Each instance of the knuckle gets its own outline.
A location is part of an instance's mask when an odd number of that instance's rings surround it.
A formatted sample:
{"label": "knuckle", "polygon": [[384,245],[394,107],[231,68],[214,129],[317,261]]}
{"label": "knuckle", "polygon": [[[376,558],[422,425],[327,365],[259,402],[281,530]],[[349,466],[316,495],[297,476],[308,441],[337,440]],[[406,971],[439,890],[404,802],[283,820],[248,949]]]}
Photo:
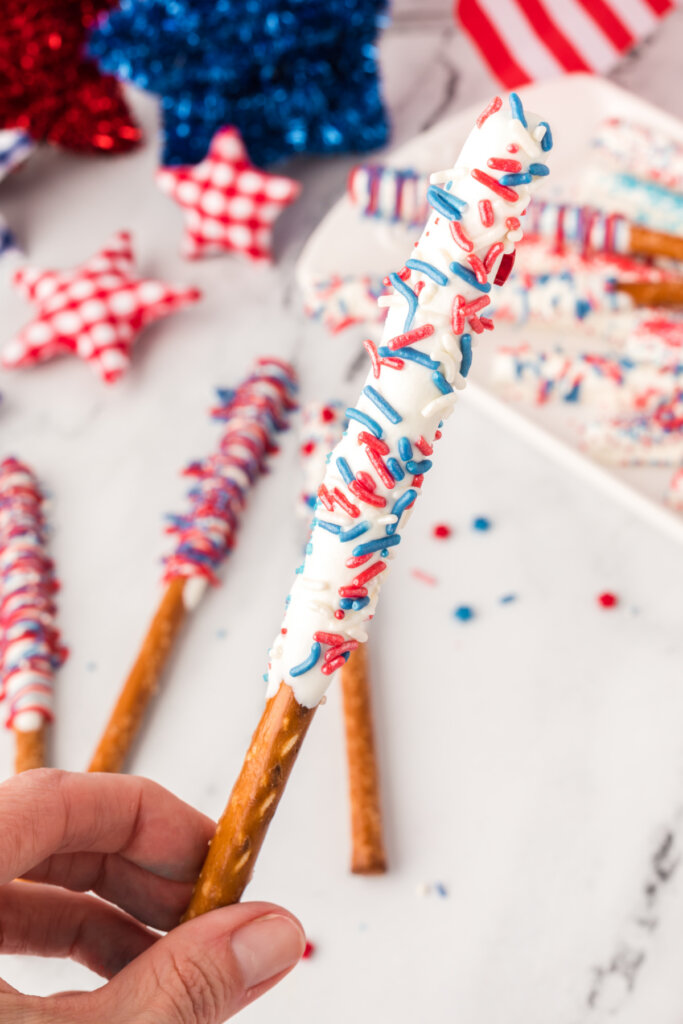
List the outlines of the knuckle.
{"label": "knuckle", "polygon": [[167,974],[162,981],[163,995],[171,1002],[175,1016],[172,1024],[212,1024],[222,1019],[236,994],[236,987],[229,975],[221,970],[218,964],[212,961],[208,956],[204,958],[184,952],[182,956],[170,953]]}

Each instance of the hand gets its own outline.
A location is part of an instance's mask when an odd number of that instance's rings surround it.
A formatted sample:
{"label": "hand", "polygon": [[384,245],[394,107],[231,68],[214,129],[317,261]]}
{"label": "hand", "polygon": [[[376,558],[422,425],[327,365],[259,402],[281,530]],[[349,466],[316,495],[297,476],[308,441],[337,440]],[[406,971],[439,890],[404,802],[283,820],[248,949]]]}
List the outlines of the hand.
{"label": "hand", "polygon": [[284,910],[269,904],[244,904],[217,910],[180,926],[162,938],[148,928],[172,929],[189,901],[193,885],[215,827],[210,820],[156,784],[141,778],[103,774],[81,775],[41,769],[12,778],[0,786],[0,952],[70,957],[110,980],[96,992],[65,992],[46,998],[24,996],[0,979],[0,1024],[220,1024],[268,989],[295,965],[304,950],[305,938],[299,923]]}

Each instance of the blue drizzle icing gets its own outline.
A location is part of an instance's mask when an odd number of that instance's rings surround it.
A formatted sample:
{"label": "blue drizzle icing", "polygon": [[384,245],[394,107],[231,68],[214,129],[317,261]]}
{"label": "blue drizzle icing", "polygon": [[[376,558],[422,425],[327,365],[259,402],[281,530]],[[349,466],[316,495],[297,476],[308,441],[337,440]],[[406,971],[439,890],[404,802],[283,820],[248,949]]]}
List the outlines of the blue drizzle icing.
{"label": "blue drizzle icing", "polygon": [[311,651],[308,657],[298,665],[290,669],[290,675],[293,677],[297,677],[312,669],[320,658],[321,650],[321,646],[319,642],[314,642],[311,647]]}
{"label": "blue drizzle icing", "polygon": [[480,283],[473,271],[465,267],[457,261],[450,264],[450,268],[452,272],[474,288],[484,293],[490,292],[491,286],[489,282]]}
{"label": "blue drizzle icing", "polygon": [[352,407],[348,407],[345,412],[346,417],[350,420],[355,420],[363,425],[378,438],[381,438],[383,433],[381,426],[371,417],[365,413]]}
{"label": "blue drizzle icing", "polygon": [[447,275],[431,264],[425,261],[416,259],[410,259],[406,261],[406,267],[424,274],[438,285],[446,285],[448,281]]}
{"label": "blue drizzle icing", "polygon": [[467,208],[467,203],[461,199],[447,191],[436,186],[429,186],[427,194],[427,198],[430,205],[439,213],[450,221],[462,219],[462,214]]}
{"label": "blue drizzle icing", "polygon": [[523,126],[523,127],[528,128],[528,124],[526,118],[522,102],[518,95],[514,92],[512,92],[509,97],[510,107],[513,118],[519,120]]}
{"label": "blue drizzle icing", "polygon": [[409,330],[418,306],[418,301],[417,297],[410,287],[394,272],[389,274],[389,279],[395,290],[405,298],[408,304],[408,311],[403,329],[405,332]]}
{"label": "blue drizzle icing", "polygon": [[370,385],[366,385],[363,389],[363,393],[385,416],[392,424],[396,424],[402,421],[402,417],[380,393],[375,388]]}
{"label": "blue drizzle icing", "polygon": [[470,333],[461,335],[460,342],[462,357],[460,368],[460,372],[463,377],[467,377],[472,364],[472,339]]}

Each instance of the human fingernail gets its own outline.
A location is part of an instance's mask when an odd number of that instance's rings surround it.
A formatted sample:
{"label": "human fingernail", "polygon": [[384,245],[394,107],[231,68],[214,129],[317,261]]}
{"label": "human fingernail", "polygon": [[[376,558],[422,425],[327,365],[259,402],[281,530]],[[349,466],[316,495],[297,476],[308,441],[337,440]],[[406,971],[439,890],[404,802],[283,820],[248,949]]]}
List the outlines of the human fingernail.
{"label": "human fingernail", "polygon": [[290,918],[275,914],[259,918],[248,923],[232,935],[231,941],[233,951],[241,972],[245,988],[251,988],[274,977],[283,971],[294,966],[302,956],[305,946],[305,937],[300,927]]}

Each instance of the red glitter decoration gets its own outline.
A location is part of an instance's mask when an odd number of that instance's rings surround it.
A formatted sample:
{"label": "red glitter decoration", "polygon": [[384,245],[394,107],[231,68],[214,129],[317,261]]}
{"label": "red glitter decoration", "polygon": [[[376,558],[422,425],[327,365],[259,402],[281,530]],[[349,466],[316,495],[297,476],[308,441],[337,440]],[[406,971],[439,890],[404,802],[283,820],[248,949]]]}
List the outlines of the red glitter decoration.
{"label": "red glitter decoration", "polygon": [[117,153],[129,150],[140,141],[141,135],[125,101],[119,84],[114,77],[101,74],[95,63],[84,56],[86,31],[101,12],[114,6],[113,0],[3,0],[0,4],[0,128],[19,128],[38,141],[45,141],[79,152]]}
{"label": "red glitter decoration", "polygon": [[29,366],[62,354],[74,354],[90,362],[107,383],[114,381],[126,370],[137,333],[150,323],[198,300],[200,293],[195,289],[170,286],[160,281],[136,277],[130,235],[121,231],[108,245],[75,269],[64,271],[45,270],[27,265],[20,267],[14,277],[14,284],[27,300],[35,304],[37,311],[35,319],[22,329],[4,349],[2,363],[8,368]]}
{"label": "red glitter decoration", "polygon": [[302,957],[304,959],[310,959],[315,952],[316,948],[313,943],[307,940],[305,947]]}
{"label": "red glitter decoration", "polygon": [[602,607],[607,609],[616,607],[618,605],[619,601],[618,597],[614,594],[610,592],[603,592],[597,597],[598,602]]}
{"label": "red glitter decoration", "polygon": [[433,527],[433,537],[440,539],[445,539],[451,536],[452,531],[450,527],[446,524],[438,524]]}
{"label": "red glitter decoration", "polygon": [[299,183],[286,177],[263,172],[250,163],[246,149],[237,128],[228,127],[218,131],[212,141],[207,157],[198,165],[161,168],[157,173],[157,184],[186,211],[185,232],[182,251],[187,258],[196,258],[231,251],[242,252],[254,260],[270,260],[272,231],[275,221],[284,208],[297,198],[301,189]]}

